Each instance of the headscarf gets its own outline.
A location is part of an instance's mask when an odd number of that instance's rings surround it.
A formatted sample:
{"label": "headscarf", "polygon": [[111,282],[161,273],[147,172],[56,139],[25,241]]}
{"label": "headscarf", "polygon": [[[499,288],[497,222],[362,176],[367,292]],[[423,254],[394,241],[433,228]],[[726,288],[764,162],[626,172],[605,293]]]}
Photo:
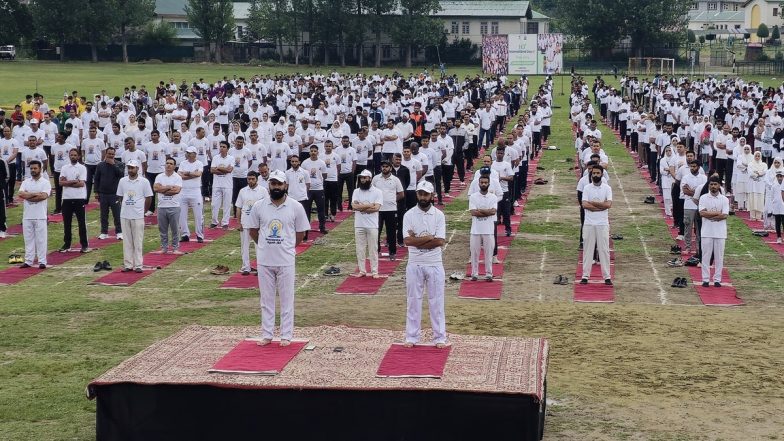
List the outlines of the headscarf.
{"label": "headscarf", "polygon": [[[776,173],[779,171],[784,171],[784,161],[781,157],[777,157],[773,159],[773,163],[769,169],[766,174],[766,180],[771,186],[776,180]],[[776,163],[780,164],[776,167]]]}
{"label": "headscarf", "polygon": [[768,169],[767,164],[761,160],[761,152],[757,150],[754,154],[753,161],[749,165],[749,172],[751,178],[757,180],[765,176]]}

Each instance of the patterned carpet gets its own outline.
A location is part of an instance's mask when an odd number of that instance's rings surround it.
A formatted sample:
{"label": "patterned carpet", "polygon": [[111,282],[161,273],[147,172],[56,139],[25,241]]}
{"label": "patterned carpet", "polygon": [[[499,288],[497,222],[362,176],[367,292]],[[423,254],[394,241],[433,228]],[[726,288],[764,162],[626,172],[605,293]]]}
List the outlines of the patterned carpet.
{"label": "patterned carpet", "polygon": [[[295,339],[307,339],[316,349],[299,353],[278,376],[212,374],[207,371],[241,340],[258,334],[258,327],[208,327],[195,325],[185,328],[176,334],[151,346],[97,378],[89,386],[123,383],[152,384],[207,384],[225,387],[251,388],[340,389],[360,390],[398,389],[446,390],[531,395],[541,400],[548,361],[549,343],[544,338],[529,338],[450,335],[451,351],[442,379],[397,378],[377,378],[376,373],[380,363],[389,346],[403,337],[403,331],[326,326],[294,329]],[[430,341],[429,332],[423,332],[422,341]]]}

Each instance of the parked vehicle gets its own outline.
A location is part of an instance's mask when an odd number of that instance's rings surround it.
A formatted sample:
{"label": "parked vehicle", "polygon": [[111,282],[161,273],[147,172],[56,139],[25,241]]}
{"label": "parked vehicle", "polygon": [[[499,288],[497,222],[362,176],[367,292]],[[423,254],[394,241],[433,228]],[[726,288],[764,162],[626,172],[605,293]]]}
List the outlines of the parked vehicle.
{"label": "parked vehicle", "polygon": [[7,59],[14,60],[16,55],[16,51],[14,46],[12,45],[3,45],[5,46],[0,46],[0,59]]}

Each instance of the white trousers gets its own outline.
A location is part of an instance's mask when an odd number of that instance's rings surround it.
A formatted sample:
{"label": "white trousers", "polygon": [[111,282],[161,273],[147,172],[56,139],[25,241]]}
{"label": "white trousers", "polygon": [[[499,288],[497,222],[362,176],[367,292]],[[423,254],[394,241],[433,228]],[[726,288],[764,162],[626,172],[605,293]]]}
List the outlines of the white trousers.
{"label": "white trousers", "polygon": [[479,263],[480,251],[483,251],[484,258],[485,274],[487,276],[493,276],[492,263],[493,250],[495,245],[493,234],[471,234],[470,239],[471,269],[471,276],[478,276],[479,272]]}
{"label": "white trousers", "polygon": [[[212,224],[218,224],[222,226],[228,225],[231,213],[232,188],[213,187],[212,194]],[[221,208],[223,213],[220,223],[218,221],[218,213]]]}
{"label": "white trousers", "polygon": [[143,257],[144,223],[144,219],[131,219],[121,218],[121,223],[123,234],[123,264],[124,268],[134,269],[143,267]]}
{"label": "white trousers", "polygon": [[582,278],[589,279],[590,277],[593,258],[595,247],[598,251],[599,259],[604,280],[611,278],[610,273],[609,231],[609,225],[583,225],[583,232],[584,243],[583,252],[583,262],[582,266],[583,274]]}
{"label": "white trousers", "polygon": [[701,273],[703,282],[710,282],[710,265],[711,257],[713,257],[714,263],[714,274],[713,281],[721,283],[722,277],[725,244],[726,239],[701,237],[702,251]]}
{"label": "white trousers", "polygon": [[407,305],[406,338],[407,343],[418,343],[421,336],[421,317],[422,303],[425,288],[427,289],[428,295],[429,311],[434,339],[434,343],[446,343],[445,315],[444,302],[445,275],[443,265],[430,266],[408,263],[406,270]]}
{"label": "white trousers", "polygon": [[180,202],[181,206],[180,217],[180,236],[190,236],[190,231],[188,223],[188,215],[189,211],[193,211],[195,233],[197,237],[204,238],[203,225],[203,199],[200,188],[195,189],[186,189],[181,192],[181,198]]}
{"label": "white trousers", "polygon": [[241,271],[251,271],[250,258],[250,249],[252,246],[255,250],[255,245],[252,241],[249,234],[249,230],[243,227],[243,229],[240,233],[241,247],[242,264]]}
{"label": "white trousers", "polygon": [[376,228],[355,228],[355,232],[356,250],[359,273],[366,273],[366,260],[370,260],[371,274],[378,274],[378,251],[377,246],[379,230]]}
{"label": "white trousers", "polygon": [[25,248],[25,263],[32,266],[37,256],[38,264],[47,264],[48,231],[47,224],[47,219],[23,219],[23,233]]}
{"label": "white trousers", "polygon": [[273,339],[276,308],[276,291],[280,299],[280,339],[292,340],[294,323],[294,302],[295,266],[267,266],[257,265],[260,293],[261,315],[261,338]]}

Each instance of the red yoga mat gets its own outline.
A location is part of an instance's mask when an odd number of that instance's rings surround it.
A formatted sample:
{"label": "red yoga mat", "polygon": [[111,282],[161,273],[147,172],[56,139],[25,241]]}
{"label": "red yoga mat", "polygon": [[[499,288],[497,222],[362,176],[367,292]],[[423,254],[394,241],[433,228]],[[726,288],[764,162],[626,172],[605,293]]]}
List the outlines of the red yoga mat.
{"label": "red yoga mat", "polygon": [[574,288],[574,301],[577,302],[600,303],[610,303],[614,302],[614,286],[609,286],[600,281],[596,283],[590,283],[583,285],[584,284],[575,283]]}
{"label": "red yoga mat", "polygon": [[[364,277],[359,277],[347,276],[345,280],[339,285],[335,292],[339,294],[368,295],[373,295],[377,293],[388,278],[381,278],[375,279],[368,275]],[[379,257],[379,274],[389,276],[398,268],[407,255],[407,248],[402,247],[397,249],[397,258],[394,262],[383,257]],[[365,268],[369,275],[369,263]]]}
{"label": "red yoga mat", "polygon": [[451,352],[451,345],[440,349],[433,346],[415,346],[408,348],[401,344],[392,344],[386,353],[380,364],[376,376],[378,377],[401,378],[441,378],[450,352]]}
{"label": "red yoga mat", "polygon": [[259,346],[256,340],[243,340],[213,366],[208,372],[212,373],[235,374],[276,375],[283,371],[286,366],[306,345],[308,341],[292,341],[290,345],[281,348],[278,341],[274,341],[265,346]]}
{"label": "red yoga mat", "polygon": [[738,306],[746,304],[737,295],[736,289],[732,286],[730,286],[731,282],[728,271],[725,267],[722,272],[722,288],[714,288],[712,279],[713,269],[711,271],[711,281],[709,287],[702,287],[701,280],[702,282],[701,268],[697,267],[688,267],[689,273],[694,283],[694,286],[703,304],[707,306]]}
{"label": "red yoga mat", "polygon": [[477,281],[465,280],[462,281],[459,289],[458,296],[461,298],[488,300],[500,300],[503,289],[503,282],[499,280],[496,280],[489,282],[481,278]]}
{"label": "red yoga mat", "polygon": [[[11,267],[4,270],[0,271],[0,285],[13,285],[19,283],[44,271],[37,268],[37,264],[32,268],[21,269],[17,266]],[[47,256],[47,265],[51,266],[55,265],[59,265],[81,256],[88,255],[79,252],[78,248],[71,251],[64,253],[57,251],[50,252]],[[105,240],[93,240],[92,245],[92,249],[98,249],[120,242],[115,239],[107,239]]]}

